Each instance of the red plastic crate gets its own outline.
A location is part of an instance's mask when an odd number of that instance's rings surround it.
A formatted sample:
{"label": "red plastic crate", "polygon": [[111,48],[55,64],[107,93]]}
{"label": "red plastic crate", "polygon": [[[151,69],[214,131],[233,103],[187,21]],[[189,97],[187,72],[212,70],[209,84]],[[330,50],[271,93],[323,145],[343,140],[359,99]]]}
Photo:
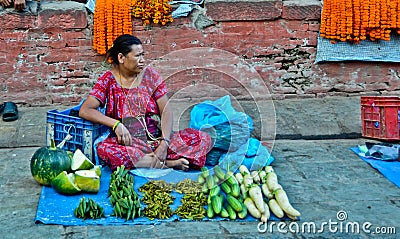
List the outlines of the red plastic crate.
{"label": "red plastic crate", "polygon": [[396,96],[361,96],[361,112],[362,132],[362,136],[372,138],[391,141],[400,140],[400,127],[399,123],[400,111],[400,97]]}

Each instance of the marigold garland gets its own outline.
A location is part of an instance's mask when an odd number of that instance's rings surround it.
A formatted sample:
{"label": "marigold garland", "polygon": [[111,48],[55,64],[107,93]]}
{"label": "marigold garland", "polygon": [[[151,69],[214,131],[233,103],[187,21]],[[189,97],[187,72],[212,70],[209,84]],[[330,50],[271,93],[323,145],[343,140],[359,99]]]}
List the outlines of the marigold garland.
{"label": "marigold garland", "polygon": [[330,39],[334,41],[346,41],[358,43],[362,40],[370,39],[372,41],[381,40],[385,40],[389,41],[391,32],[395,31],[400,34],[400,4],[399,0],[324,0],[322,13],[321,17],[320,36]]}
{"label": "marigold garland", "polygon": [[133,26],[132,21],[132,17],[138,18],[142,19],[144,25],[147,25],[151,23],[165,25],[169,22],[173,21],[172,14],[172,8],[170,5],[168,0],[96,0],[96,3],[94,15],[93,38],[93,49],[97,51],[100,54],[105,54],[112,45],[113,41],[120,35],[125,34],[132,34]]}
{"label": "marigold garland", "polygon": [[134,7],[132,12],[134,17],[139,18],[143,20],[144,25],[147,25],[151,23],[165,25],[169,22],[173,22],[172,14],[172,8],[169,3],[169,0],[133,0],[133,5]]}

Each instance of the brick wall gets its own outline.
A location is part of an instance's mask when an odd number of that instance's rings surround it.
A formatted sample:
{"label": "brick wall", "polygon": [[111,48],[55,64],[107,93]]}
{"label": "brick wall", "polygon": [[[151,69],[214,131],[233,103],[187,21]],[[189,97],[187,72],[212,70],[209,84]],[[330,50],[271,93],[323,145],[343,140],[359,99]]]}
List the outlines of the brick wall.
{"label": "brick wall", "polygon": [[[274,99],[323,97],[333,95],[353,95],[385,93],[400,93],[400,68],[398,63],[356,62],[338,62],[315,64],[315,60],[321,4],[318,0],[296,1],[264,0],[206,0],[204,8],[196,9],[187,17],[178,19],[166,26],[142,26],[141,21],[134,19],[134,33],[143,41],[148,62],[156,65],[167,80],[171,93],[182,98],[202,99],[229,93],[238,98],[262,97],[268,94]],[[59,2],[44,2],[37,15],[28,13],[16,13],[10,10],[0,12],[0,102],[11,100],[21,104],[32,105],[48,105],[55,104],[74,105],[84,97],[93,85],[100,73],[107,69],[102,57],[93,51],[91,46],[92,32],[92,14],[87,11],[82,3],[61,1]]]}

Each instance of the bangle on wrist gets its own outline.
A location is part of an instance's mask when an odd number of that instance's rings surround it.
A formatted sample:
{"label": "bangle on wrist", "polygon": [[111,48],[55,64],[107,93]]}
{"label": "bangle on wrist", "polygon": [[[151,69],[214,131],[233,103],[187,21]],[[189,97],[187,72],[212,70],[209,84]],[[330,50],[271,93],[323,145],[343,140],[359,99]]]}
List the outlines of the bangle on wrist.
{"label": "bangle on wrist", "polygon": [[161,140],[165,141],[168,147],[170,144],[170,140],[165,138],[161,138]]}
{"label": "bangle on wrist", "polygon": [[112,129],[114,131],[115,131],[120,123],[121,123],[118,119],[113,126]]}

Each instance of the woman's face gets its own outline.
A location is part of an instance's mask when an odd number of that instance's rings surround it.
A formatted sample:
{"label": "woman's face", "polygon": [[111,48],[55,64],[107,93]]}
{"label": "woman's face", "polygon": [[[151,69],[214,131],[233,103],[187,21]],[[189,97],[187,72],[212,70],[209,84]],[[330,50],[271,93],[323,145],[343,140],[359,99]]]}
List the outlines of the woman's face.
{"label": "woman's face", "polygon": [[132,45],[131,48],[132,49],[127,55],[122,57],[122,63],[123,65],[126,69],[135,73],[140,73],[143,69],[145,67],[144,58],[144,53],[142,45]]}

